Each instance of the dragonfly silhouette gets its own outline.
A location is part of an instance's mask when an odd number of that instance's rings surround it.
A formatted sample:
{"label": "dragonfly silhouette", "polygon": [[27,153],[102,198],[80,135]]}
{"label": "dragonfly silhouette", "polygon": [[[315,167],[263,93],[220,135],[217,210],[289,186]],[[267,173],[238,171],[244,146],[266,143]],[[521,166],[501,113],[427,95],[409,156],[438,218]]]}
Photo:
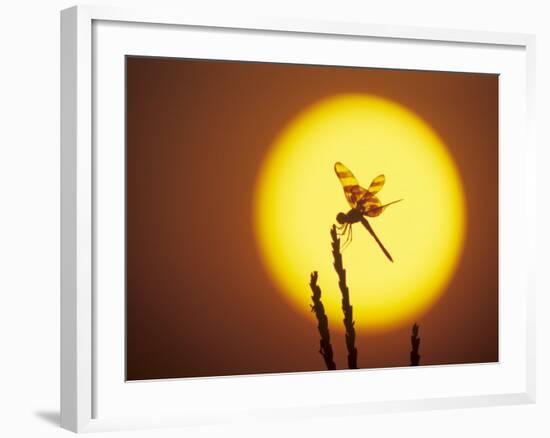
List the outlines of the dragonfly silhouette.
{"label": "dragonfly silhouette", "polygon": [[378,175],[371,183],[368,189],[361,187],[351,171],[346,166],[339,162],[337,162],[334,167],[336,173],[343,187],[346,198],[351,208],[347,213],[339,212],[336,218],[338,224],[339,234],[342,236],[347,234],[344,247],[351,243],[352,239],[352,224],[361,222],[377,243],[388,259],[393,262],[392,257],[377,236],[365,216],[372,217],[377,217],[390,205],[400,202],[402,199],[382,205],[380,201],[375,195],[382,189],[385,182],[385,175]]}

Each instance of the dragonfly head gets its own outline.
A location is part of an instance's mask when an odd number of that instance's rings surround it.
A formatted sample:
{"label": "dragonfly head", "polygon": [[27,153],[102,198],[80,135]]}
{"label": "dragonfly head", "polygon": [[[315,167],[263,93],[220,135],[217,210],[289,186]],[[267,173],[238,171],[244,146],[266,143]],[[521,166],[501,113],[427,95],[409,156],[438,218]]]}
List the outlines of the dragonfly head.
{"label": "dragonfly head", "polygon": [[339,224],[343,224],[347,222],[347,216],[345,213],[341,212],[336,216],[336,220]]}

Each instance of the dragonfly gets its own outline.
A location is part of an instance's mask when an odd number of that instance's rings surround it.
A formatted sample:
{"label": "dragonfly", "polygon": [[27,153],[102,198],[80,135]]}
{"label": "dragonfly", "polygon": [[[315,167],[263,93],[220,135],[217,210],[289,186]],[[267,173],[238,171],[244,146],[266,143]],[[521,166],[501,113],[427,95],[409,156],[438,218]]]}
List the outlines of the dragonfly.
{"label": "dragonfly", "polygon": [[338,213],[336,219],[339,224],[338,229],[341,236],[347,235],[343,247],[344,249],[352,240],[352,225],[359,222],[364,226],[377,243],[388,259],[393,263],[393,258],[377,236],[366,217],[377,217],[389,206],[401,201],[401,199],[383,205],[376,195],[383,187],[385,182],[385,175],[379,175],[373,179],[368,189],[362,188],[351,171],[341,162],[337,162],[334,167],[336,174],[342,185],[347,200],[351,208],[347,213],[342,212]]}

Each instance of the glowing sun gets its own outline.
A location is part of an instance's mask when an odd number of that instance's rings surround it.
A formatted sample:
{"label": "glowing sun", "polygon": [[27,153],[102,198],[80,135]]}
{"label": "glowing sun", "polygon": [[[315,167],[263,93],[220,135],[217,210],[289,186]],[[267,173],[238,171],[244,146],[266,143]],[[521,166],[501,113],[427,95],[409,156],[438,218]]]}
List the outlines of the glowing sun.
{"label": "glowing sun", "polygon": [[462,250],[465,231],[465,201],[459,173],[445,145],[431,127],[413,112],[394,102],[370,95],[350,94],[328,98],[305,110],[286,126],[271,147],[258,174],[253,211],[256,239],[263,262],[273,281],[292,305],[311,318],[309,276],[312,271],[318,271],[323,302],[328,316],[331,329],[342,329],[341,297],[332,263],[329,232],[337,213],[349,211],[342,187],[333,170],[334,163],[340,161],[350,168],[362,186],[367,187],[375,176],[385,174],[386,183],[378,195],[383,204],[398,199],[404,200],[388,208],[378,217],[368,220],[394,259],[394,263],[389,262],[373,239],[360,224],[354,224],[353,241],[343,253],[344,261],[357,330],[384,331],[417,321],[431,307],[447,286],[457,266]]}

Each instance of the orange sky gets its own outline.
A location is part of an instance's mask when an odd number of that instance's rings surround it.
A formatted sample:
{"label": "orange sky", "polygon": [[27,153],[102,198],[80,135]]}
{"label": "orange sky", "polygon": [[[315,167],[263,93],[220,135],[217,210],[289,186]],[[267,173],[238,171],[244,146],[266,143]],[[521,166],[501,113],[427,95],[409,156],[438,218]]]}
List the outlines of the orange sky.
{"label": "orange sky", "polygon": [[[138,379],[323,370],[325,365],[318,351],[319,337],[316,324],[291,308],[269,279],[260,262],[252,230],[251,203],[258,168],[275,136],[299,111],[321,99],[339,93],[369,93],[389,98],[411,109],[431,125],[449,148],[463,179],[468,211],[468,230],[463,257],[448,290],[420,323],[422,365],[498,361],[498,76],[487,75],[271,64],[143,58],[127,58],[127,378]],[[380,335],[358,335],[359,367],[405,366],[409,364],[410,327]],[[332,329],[332,342],[338,369],[345,366],[345,346],[342,333]],[[304,293],[310,292],[305,278]]]}

